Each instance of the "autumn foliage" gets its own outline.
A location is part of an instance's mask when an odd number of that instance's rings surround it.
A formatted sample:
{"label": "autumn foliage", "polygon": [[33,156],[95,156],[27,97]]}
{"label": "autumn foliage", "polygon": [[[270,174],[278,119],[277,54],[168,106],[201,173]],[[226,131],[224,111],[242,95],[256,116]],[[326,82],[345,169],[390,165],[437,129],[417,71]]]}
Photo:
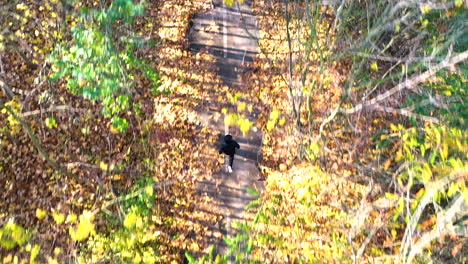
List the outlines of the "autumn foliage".
{"label": "autumn foliage", "polygon": [[[253,1],[252,9],[259,23],[259,50],[251,68],[244,72],[242,90],[235,91],[223,83],[215,68],[216,57],[207,50],[194,53],[189,50],[188,34],[192,17],[213,7],[213,2],[206,0],[133,1],[129,0],[102,1],[14,0],[0,6],[0,263],[223,263],[229,259],[241,263],[458,263],[467,262],[468,139],[467,126],[467,3],[463,1]],[[216,118],[238,128],[240,138],[256,128],[263,133],[257,171],[265,182],[264,192],[247,189],[258,198],[247,206],[245,218],[233,224],[236,236],[224,238],[230,250],[223,256],[217,252],[213,241],[223,241],[222,231],[213,227],[222,220],[216,203],[197,191],[197,182],[214,179],[224,160],[217,155],[216,144],[221,131],[201,123],[200,108],[217,112]],[[254,123],[248,116],[258,112],[258,118]],[[235,0],[225,2],[235,7]]]}

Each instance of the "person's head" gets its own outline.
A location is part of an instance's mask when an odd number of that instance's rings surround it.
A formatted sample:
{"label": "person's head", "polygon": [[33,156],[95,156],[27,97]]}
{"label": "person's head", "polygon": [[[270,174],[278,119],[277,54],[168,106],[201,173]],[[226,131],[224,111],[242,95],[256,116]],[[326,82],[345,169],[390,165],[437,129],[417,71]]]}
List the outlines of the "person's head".
{"label": "person's head", "polygon": [[228,134],[229,135],[225,135],[224,140],[226,142],[232,141],[232,136]]}

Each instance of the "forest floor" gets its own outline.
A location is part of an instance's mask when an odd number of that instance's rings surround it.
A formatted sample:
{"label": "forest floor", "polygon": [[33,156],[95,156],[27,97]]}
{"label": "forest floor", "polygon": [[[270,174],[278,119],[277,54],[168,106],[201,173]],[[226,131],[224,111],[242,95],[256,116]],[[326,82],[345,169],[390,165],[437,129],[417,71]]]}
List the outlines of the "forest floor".
{"label": "forest floor", "polygon": [[[212,9],[212,2],[207,0],[190,1],[169,0],[149,3],[146,15],[138,21],[137,27],[142,37],[156,41],[155,47],[144,47],[140,55],[156,67],[161,77],[159,91],[171,91],[170,94],[152,94],[149,83],[143,78],[137,80],[135,102],[139,103],[141,114],[131,116],[129,129],[123,133],[109,132],[109,121],[100,115],[99,104],[95,104],[71,94],[62,82],[52,83],[54,93],[50,94],[46,85],[38,86],[33,83],[34,77],[41,73],[41,69],[29,69],[13,51],[6,51],[2,59],[7,73],[6,80],[13,88],[31,96],[19,97],[21,103],[29,102],[17,112],[22,114],[34,133],[38,134],[44,150],[86,184],[80,184],[67,177],[58,177],[54,167],[45,162],[33,147],[27,134],[18,127],[16,134],[0,142],[8,157],[0,161],[0,195],[0,224],[5,223],[14,214],[16,222],[28,229],[33,229],[35,234],[30,243],[38,243],[42,249],[39,259],[47,259],[47,253],[57,248],[63,252],[54,256],[62,263],[71,263],[87,245],[71,240],[68,230],[74,224],[70,222],[57,223],[55,215],[79,215],[88,210],[99,213],[102,206],[120,195],[133,192],[146,176],[156,181],[153,214],[148,221],[149,231],[158,235],[159,262],[164,263],[182,263],[186,251],[196,255],[208,253],[211,244],[224,246],[222,236],[230,233],[230,223],[242,217],[243,208],[252,198],[247,192],[247,187],[253,186],[259,178],[256,164],[261,140],[260,130],[254,127],[260,107],[255,97],[242,83],[252,65],[256,47],[240,28],[240,22],[255,26],[246,4],[240,7],[245,13],[242,18],[234,8],[226,8],[217,3],[214,12],[222,17],[209,19],[208,24],[224,34],[216,41],[227,41],[227,47],[194,47],[189,40],[192,19],[198,14],[202,16]],[[224,174],[224,157],[218,154],[221,136],[226,133],[224,118],[235,114],[238,120],[231,121],[228,132],[240,143],[241,149],[236,157],[232,174]],[[108,205],[107,216],[121,218],[123,203]],[[81,112],[55,111],[49,113],[41,110],[53,108],[58,104],[68,105],[66,109],[80,109]],[[95,222],[99,235],[107,236],[108,224],[104,219]],[[55,127],[44,127],[43,120],[52,115],[59,124]],[[51,98],[45,103],[39,99],[42,93]],[[238,121],[244,121],[243,132],[237,128]],[[11,251],[1,249],[0,256],[9,255]],[[8,127],[2,113],[1,125]],[[39,218],[37,212],[44,212],[45,216]],[[19,257],[28,255],[22,251]],[[212,31],[204,27],[204,32]]]}
{"label": "forest floor", "polygon": [[[348,115],[337,111],[360,102],[342,101],[344,89],[355,64],[346,58],[333,61],[325,59],[347,44],[334,34],[337,20],[332,6],[318,7],[307,57],[300,58],[302,43],[309,34],[303,30],[302,16],[289,20],[283,14],[289,4],[301,15],[307,2],[245,0],[228,7],[219,0],[167,0],[146,2],[144,14],[133,21],[130,32],[116,23],[113,43],[125,47],[122,33],[137,37],[139,44],[127,52],[142,60],[141,65],[129,71],[132,100],[121,114],[129,128],[116,131],[110,118],[103,115],[102,100],[86,98],[66,87],[73,75],[51,81],[56,66],[49,58],[57,47],[76,47],[72,32],[78,27],[99,29],[98,21],[79,22],[78,17],[88,10],[101,10],[100,1],[76,1],[68,16],[62,1],[21,1],[1,7],[0,24],[9,26],[0,35],[0,212],[0,263],[123,263],[158,263],[187,263],[188,255],[229,254],[226,238],[242,235],[231,249],[240,259],[253,257],[267,263],[287,263],[341,260],[362,259],[369,262],[393,263],[408,230],[403,222],[403,199],[396,197],[405,190],[407,198],[411,189],[401,184],[404,153],[427,152],[426,143],[442,158],[443,175],[451,154],[466,153],[466,136],[455,144],[449,136],[436,143],[428,141],[407,152],[405,135],[411,135],[411,145],[417,138],[403,127],[416,128],[396,115],[371,110]],[[466,259],[457,252],[466,252],[466,238],[459,240],[448,233],[440,237],[437,252],[446,255]],[[218,153],[224,134],[231,134],[241,147],[234,160],[233,173],[225,172],[226,158]],[[368,60],[362,62],[366,78],[377,84],[389,64]],[[421,218],[421,232],[433,229],[439,216],[429,214]],[[308,98],[295,118],[294,101],[302,96]],[[363,86],[359,85],[350,97],[360,101]],[[466,198],[465,182],[461,181],[448,189],[459,188]],[[425,196],[422,188],[415,193],[413,206]],[[390,104],[404,103],[406,93],[400,93]],[[78,85],[89,88],[95,83],[89,80]],[[442,21],[437,30],[443,31],[446,24]],[[3,33],[11,40],[2,43]],[[455,84],[443,93],[450,93]],[[127,1],[107,1],[121,4]]]}

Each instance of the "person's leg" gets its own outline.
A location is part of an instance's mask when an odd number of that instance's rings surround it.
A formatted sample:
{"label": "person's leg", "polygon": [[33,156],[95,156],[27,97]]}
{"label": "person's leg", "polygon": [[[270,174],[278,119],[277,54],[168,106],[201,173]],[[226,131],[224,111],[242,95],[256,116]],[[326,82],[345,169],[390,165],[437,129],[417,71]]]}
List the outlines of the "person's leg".
{"label": "person's leg", "polygon": [[234,155],[229,155],[229,165],[227,169],[229,173],[232,173],[232,166],[234,158]]}
{"label": "person's leg", "polygon": [[231,167],[232,168],[234,158],[234,154],[230,155],[229,156],[229,164]]}

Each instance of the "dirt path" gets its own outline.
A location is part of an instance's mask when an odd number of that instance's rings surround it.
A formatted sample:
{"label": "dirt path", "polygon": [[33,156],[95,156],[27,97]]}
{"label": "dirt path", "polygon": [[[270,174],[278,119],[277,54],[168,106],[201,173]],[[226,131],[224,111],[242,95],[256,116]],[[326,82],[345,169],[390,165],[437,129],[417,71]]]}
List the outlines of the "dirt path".
{"label": "dirt path", "polygon": [[[249,70],[257,50],[257,42],[258,30],[256,26],[256,20],[251,11],[251,1],[249,0],[240,5],[236,4],[232,7],[227,6],[218,1],[214,1],[214,8],[209,12],[195,16],[189,35],[191,42],[190,49],[195,53],[203,50],[215,56],[216,60],[215,64],[217,73],[225,85],[232,89],[232,93],[241,92],[243,87],[241,77],[242,73]],[[205,106],[198,112],[203,126],[212,127],[220,132],[218,147],[221,143],[221,139],[224,134],[233,134],[241,147],[236,156],[233,167],[234,172],[230,174],[225,172],[224,167],[215,173],[213,180],[200,181],[197,187],[199,192],[210,197],[213,203],[209,210],[222,216],[216,227],[223,235],[232,236],[237,232],[231,225],[234,221],[241,221],[248,217],[244,209],[247,204],[255,198],[246,193],[248,188],[253,188],[259,190],[263,189],[263,183],[259,179],[257,164],[261,141],[261,134],[259,129],[253,129],[244,137],[236,126],[225,126],[223,117],[219,118],[221,111],[221,106],[226,106],[227,98],[224,102],[214,102],[209,106]],[[208,242],[217,246],[218,253],[226,254],[227,246],[222,238],[213,238]],[[255,124],[257,115],[255,110],[247,118]]]}

